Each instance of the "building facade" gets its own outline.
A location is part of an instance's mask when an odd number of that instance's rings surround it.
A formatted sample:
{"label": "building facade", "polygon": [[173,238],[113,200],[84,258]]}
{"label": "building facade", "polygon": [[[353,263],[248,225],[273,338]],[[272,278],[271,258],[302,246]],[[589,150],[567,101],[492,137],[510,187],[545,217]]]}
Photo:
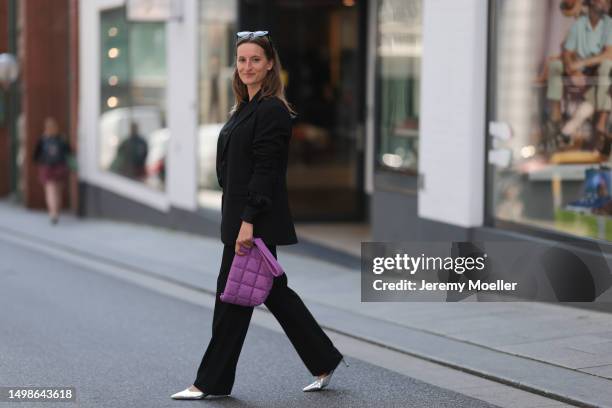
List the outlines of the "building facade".
{"label": "building facade", "polygon": [[[232,106],[231,79],[233,74],[235,33],[239,30],[264,28],[269,31],[281,57],[287,96],[298,112],[291,145],[288,180],[293,213],[299,221],[368,221],[373,169],[366,154],[372,155],[376,91],[376,37],[378,9],[387,10],[389,43],[385,49],[384,99],[395,98],[403,104],[399,109],[389,106],[380,114],[405,126],[406,142],[389,137],[388,143],[406,144],[405,163],[393,163],[405,172],[416,174],[416,142],[418,131],[418,79],[420,40],[418,25],[407,31],[402,26],[420,16],[420,1],[406,9],[401,1],[383,2],[325,1],[312,2],[226,1],[188,0],[168,3],[164,18],[135,17],[140,2],[110,1],[81,1],[80,120],[80,175],[86,214],[128,218],[201,231],[219,220],[220,193],[215,174],[216,138]],[[138,157],[132,147],[146,144],[148,150]],[[134,129],[138,136],[129,137]]]}
{"label": "building facade", "polygon": [[[196,232],[217,233],[221,197],[214,173],[216,137],[233,103],[230,85],[233,71],[235,32],[243,30],[268,30],[281,56],[287,95],[299,114],[294,127],[288,176],[291,203],[296,219],[306,221],[350,221],[370,223],[374,240],[395,241],[418,239],[468,240],[494,236],[584,240],[606,243],[612,228],[606,213],[610,175],[593,138],[601,116],[598,106],[589,117],[584,91],[561,87],[561,101],[551,101],[547,94],[571,27],[588,9],[572,14],[564,1],[495,0],[489,1],[401,0],[235,1],[190,0],[162,3],[157,17],[138,12],[139,1],[109,0],[81,0],[80,36],[79,169],[85,213],[154,223]],[[562,146],[550,132],[550,117],[561,108],[560,130],[581,112],[585,118]],[[599,208],[584,202],[584,194],[599,201]],[[604,82],[595,86],[601,96]]]}
{"label": "building facade", "polygon": [[[16,0],[1,0],[0,5],[0,20],[3,31],[0,35],[0,52],[12,54],[19,62],[19,77],[15,83],[0,86],[0,196],[10,195],[29,208],[44,208],[44,196],[33,160],[33,150],[43,130],[43,122],[46,117],[54,117],[59,124],[60,130],[76,151],[77,147],[76,129],[78,102],[78,34],[78,0],[70,0],[21,2]],[[74,210],[77,206],[76,176],[72,176],[64,193],[69,200],[63,201]]]}

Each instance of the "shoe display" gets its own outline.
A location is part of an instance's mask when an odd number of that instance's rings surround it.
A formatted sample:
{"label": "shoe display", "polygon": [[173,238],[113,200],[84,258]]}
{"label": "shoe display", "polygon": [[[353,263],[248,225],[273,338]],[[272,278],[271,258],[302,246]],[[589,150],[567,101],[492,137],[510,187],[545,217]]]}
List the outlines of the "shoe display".
{"label": "shoe display", "polygon": [[567,204],[565,209],[583,213],[591,213],[596,209],[604,207],[612,198],[610,195],[611,183],[611,176],[610,169],[606,167],[602,167],[600,168],[591,168],[586,170],[585,175],[584,190],[583,197]]}
{"label": "shoe display", "polygon": [[585,197],[570,203],[566,207],[566,209],[578,212],[586,213],[590,213],[597,209],[602,207],[610,201],[612,200],[612,197],[609,196],[605,197]]}

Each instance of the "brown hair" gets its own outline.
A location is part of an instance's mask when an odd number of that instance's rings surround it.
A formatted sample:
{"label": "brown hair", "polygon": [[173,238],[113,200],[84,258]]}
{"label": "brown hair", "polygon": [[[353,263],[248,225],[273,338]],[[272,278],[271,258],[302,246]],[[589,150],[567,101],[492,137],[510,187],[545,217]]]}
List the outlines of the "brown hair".
{"label": "brown hair", "polygon": [[[291,114],[295,114],[295,111],[286,99],[283,84],[281,78],[281,64],[277,51],[269,39],[266,35],[265,37],[254,37],[243,39],[239,39],[236,43],[236,53],[239,46],[246,43],[254,43],[262,48],[267,59],[273,61],[273,65],[272,69],[268,71],[261,85],[261,98],[276,97],[283,103]],[[238,73],[237,64],[235,64],[232,85],[235,101],[230,113],[236,112],[241,105],[248,99],[248,92],[247,87],[240,78]]]}

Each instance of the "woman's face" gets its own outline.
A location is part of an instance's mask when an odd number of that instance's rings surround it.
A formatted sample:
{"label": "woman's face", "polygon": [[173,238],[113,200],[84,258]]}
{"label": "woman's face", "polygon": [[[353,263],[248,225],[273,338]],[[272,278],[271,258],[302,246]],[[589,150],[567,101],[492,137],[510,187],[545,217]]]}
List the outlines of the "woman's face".
{"label": "woman's face", "polygon": [[242,82],[249,87],[260,86],[266,76],[268,71],[273,68],[273,62],[267,59],[263,48],[256,44],[252,43],[245,43],[238,46],[237,51],[237,68],[239,76]]}

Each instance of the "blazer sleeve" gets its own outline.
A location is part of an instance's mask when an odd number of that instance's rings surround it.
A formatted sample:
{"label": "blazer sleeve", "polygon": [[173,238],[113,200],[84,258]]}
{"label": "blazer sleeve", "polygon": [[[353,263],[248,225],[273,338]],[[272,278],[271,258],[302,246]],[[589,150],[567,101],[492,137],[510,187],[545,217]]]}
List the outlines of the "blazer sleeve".
{"label": "blazer sleeve", "polygon": [[254,166],[252,175],[248,185],[248,200],[241,217],[243,221],[253,223],[259,214],[268,210],[272,203],[277,185],[282,178],[281,165],[291,131],[291,121],[289,113],[280,101],[272,100],[262,101],[258,109],[252,148]]}

